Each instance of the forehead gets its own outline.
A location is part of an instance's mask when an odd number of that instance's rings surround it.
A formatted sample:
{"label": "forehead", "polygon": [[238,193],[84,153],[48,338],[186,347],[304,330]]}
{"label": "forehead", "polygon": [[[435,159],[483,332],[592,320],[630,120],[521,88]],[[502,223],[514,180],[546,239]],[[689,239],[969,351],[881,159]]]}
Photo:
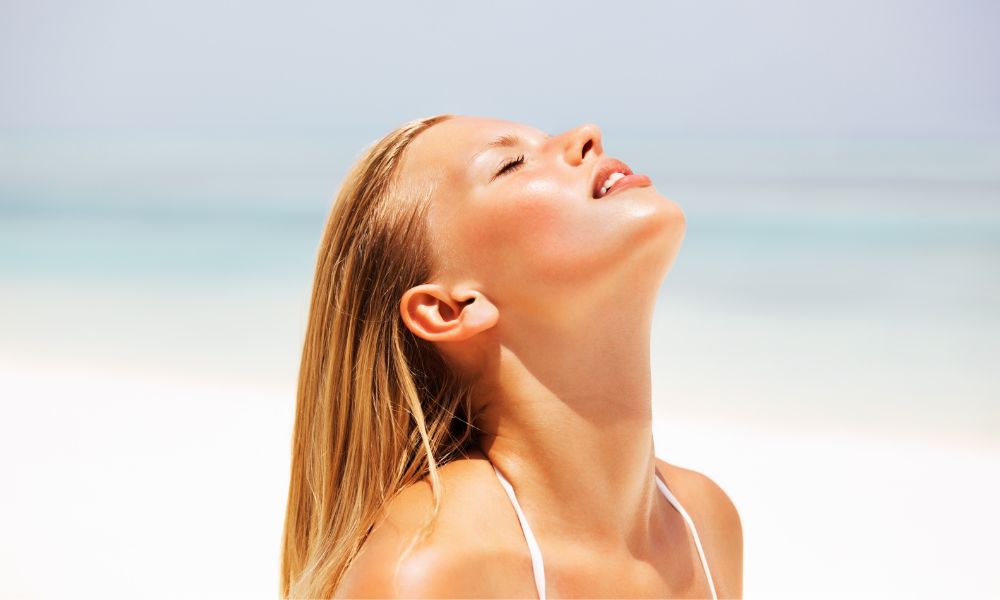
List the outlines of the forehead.
{"label": "forehead", "polygon": [[523,138],[534,135],[545,136],[539,130],[524,124],[505,120],[480,117],[457,116],[436,124],[421,133],[409,145],[401,169],[405,176],[417,178],[430,177],[455,181],[469,176],[470,172],[484,161],[491,164],[497,160],[496,153],[502,153],[503,149],[489,149],[489,144],[500,136],[512,133]]}

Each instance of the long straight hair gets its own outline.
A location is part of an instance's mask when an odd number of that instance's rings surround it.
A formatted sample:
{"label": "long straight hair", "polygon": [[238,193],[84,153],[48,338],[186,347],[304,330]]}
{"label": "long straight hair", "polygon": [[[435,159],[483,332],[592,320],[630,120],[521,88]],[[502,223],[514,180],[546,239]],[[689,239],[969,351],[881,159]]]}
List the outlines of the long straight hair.
{"label": "long straight hair", "polygon": [[367,147],[349,171],[336,196],[320,242],[298,381],[296,410],[292,442],[291,473],[282,552],[280,585],[282,598],[330,598],[374,526],[382,508],[403,488],[429,475],[434,499],[433,510],[409,548],[427,537],[439,512],[442,490],[436,469],[463,454],[475,440],[471,402],[472,383],[448,365],[433,344],[412,334],[401,319],[399,304],[405,290],[428,281],[439,264],[430,243],[425,214],[435,185],[401,187],[397,171],[408,144],[423,131],[453,115],[443,114],[407,122]]}

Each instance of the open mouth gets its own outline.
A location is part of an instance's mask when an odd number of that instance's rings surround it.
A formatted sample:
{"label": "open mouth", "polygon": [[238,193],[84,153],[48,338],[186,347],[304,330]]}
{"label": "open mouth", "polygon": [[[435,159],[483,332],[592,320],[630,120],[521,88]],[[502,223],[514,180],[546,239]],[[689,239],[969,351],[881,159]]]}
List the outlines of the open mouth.
{"label": "open mouth", "polygon": [[633,174],[632,170],[624,162],[612,158],[608,158],[599,163],[592,182],[592,192],[595,199],[605,196],[614,189],[615,185],[628,176]]}
{"label": "open mouth", "polygon": [[634,173],[624,162],[613,158],[608,158],[601,161],[596,168],[592,184],[592,190],[593,198],[600,198],[629,187],[645,185],[651,185],[651,181],[648,176]]}

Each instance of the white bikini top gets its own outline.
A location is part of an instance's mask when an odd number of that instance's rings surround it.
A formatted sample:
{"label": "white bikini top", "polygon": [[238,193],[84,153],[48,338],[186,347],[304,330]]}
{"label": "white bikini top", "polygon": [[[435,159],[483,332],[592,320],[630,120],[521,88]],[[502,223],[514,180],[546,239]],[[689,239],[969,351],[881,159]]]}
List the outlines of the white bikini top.
{"label": "white bikini top", "polygon": [[[512,503],[520,524],[530,552],[533,567],[534,579],[540,600],[546,600],[544,569],[542,555],[540,549],[516,497],[513,488],[509,482],[494,465],[494,470]],[[700,559],[710,586],[713,600],[718,600],[714,584],[696,528],[692,519],[660,478],[656,475],[655,480],[659,488],[673,506],[677,509],[692,532]]]}

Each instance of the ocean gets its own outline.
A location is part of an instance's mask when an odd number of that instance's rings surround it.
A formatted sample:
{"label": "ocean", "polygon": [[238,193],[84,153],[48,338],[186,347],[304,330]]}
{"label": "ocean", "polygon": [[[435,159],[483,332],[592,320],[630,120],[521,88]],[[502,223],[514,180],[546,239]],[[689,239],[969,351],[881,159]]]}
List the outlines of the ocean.
{"label": "ocean", "polygon": [[[662,288],[653,337],[656,398],[671,410],[720,418],[781,419],[996,441],[1000,432],[1000,381],[992,373],[1000,346],[1000,143],[881,139],[843,140],[662,140],[632,138],[604,150],[628,160],[684,209],[689,224],[681,252]],[[84,136],[13,137],[2,148],[0,178],[0,276],[5,308],[0,318],[0,355],[163,370],[286,383],[295,377],[317,244],[333,194],[350,161],[365,140],[314,136],[260,138],[144,137],[133,135],[94,139]]]}

